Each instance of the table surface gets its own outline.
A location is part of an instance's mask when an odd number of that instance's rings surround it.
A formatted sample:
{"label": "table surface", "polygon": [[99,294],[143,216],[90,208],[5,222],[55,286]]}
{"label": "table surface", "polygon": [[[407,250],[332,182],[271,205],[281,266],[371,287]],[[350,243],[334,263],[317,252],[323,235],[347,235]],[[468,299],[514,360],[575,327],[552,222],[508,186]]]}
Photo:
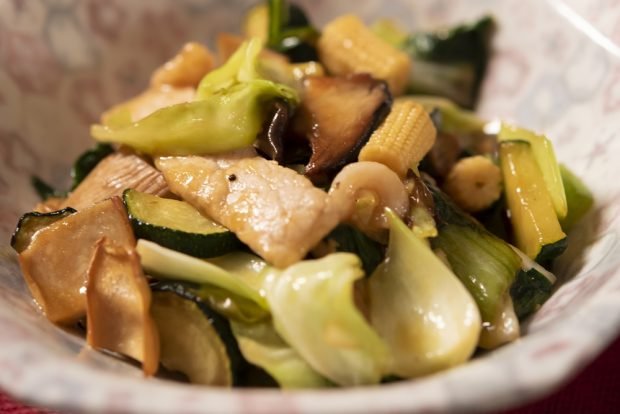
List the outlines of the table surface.
{"label": "table surface", "polygon": [[[612,345],[591,364],[557,391],[544,399],[511,410],[506,411],[502,414],[561,413],[585,413],[592,414],[617,412],[617,408],[620,404],[620,337]],[[7,414],[51,414],[51,411],[34,408],[22,404],[12,399],[0,391],[0,413]]]}

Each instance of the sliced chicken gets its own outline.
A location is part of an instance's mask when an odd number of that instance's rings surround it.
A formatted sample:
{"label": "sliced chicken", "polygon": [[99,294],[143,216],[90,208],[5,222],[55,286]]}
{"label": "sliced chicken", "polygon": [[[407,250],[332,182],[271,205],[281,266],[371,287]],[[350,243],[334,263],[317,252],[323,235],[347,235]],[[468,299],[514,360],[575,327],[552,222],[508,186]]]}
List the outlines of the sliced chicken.
{"label": "sliced chicken", "polygon": [[298,261],[339,223],[340,215],[332,203],[328,203],[328,197],[325,192],[313,186],[309,180],[292,170],[258,157],[246,158],[238,154],[232,156],[212,157],[163,157],[156,160],[156,166],[163,174],[171,191],[193,205],[204,214],[232,230],[245,243],[261,256],[278,267],[285,267]]}
{"label": "sliced chicken", "polygon": [[115,196],[120,196],[125,189],[129,188],[155,195],[162,196],[169,194],[167,185],[161,173],[143,159],[135,154],[121,151],[110,155],[101,161],[59,207],[63,208],[69,206],[78,210],[92,205],[102,200]]}

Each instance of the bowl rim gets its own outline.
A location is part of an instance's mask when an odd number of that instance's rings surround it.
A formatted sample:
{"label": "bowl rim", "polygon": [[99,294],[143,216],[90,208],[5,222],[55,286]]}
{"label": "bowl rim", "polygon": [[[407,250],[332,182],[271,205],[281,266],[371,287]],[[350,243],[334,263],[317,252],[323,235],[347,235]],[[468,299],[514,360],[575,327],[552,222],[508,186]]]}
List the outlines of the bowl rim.
{"label": "bowl rim", "polygon": [[[0,388],[12,397],[37,405],[60,410],[93,412],[105,411],[101,405],[113,395],[128,391],[131,396],[129,403],[121,407],[123,412],[142,412],[163,413],[178,409],[187,412],[215,413],[262,412],[259,407],[269,407],[269,413],[305,412],[320,413],[372,413],[379,412],[402,413],[415,411],[448,412],[455,410],[493,410],[531,401],[561,386],[597,355],[617,336],[620,329],[620,312],[608,312],[617,308],[620,301],[620,271],[616,271],[620,262],[620,231],[610,230],[603,234],[602,239],[609,243],[607,258],[615,259],[601,262],[579,278],[587,277],[592,272],[614,272],[594,294],[585,298],[576,311],[559,320],[553,320],[541,330],[528,334],[513,343],[451,369],[422,378],[381,385],[313,390],[247,389],[222,389],[196,386],[157,379],[143,379],[137,374],[132,376],[101,370],[73,359],[45,352],[45,344],[36,341],[37,329],[15,331],[27,336],[26,342],[11,334],[0,336],[0,366],[11,366],[10,360],[24,361],[35,355],[44,370],[21,369],[21,380],[17,380],[10,369],[0,369]],[[478,387],[483,392],[473,398],[458,390],[462,382]],[[0,305],[0,324],[6,323],[10,308]],[[545,369],[529,370],[518,366],[534,362]],[[78,385],[86,380],[100,385],[86,390]],[[83,399],[78,396],[66,397],[77,388],[85,392]],[[593,315],[607,315],[607,319],[593,324]],[[46,385],[35,393],[30,387],[32,382]],[[508,381],[500,379],[510,370],[514,376]],[[575,338],[575,326],[580,326],[583,334]]]}

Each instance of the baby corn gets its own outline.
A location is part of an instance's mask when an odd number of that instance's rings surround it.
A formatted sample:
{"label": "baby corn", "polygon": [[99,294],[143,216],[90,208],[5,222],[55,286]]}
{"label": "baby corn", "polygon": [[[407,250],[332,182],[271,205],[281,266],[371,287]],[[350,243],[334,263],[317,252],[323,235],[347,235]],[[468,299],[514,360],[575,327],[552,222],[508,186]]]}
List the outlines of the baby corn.
{"label": "baby corn", "polygon": [[376,78],[386,80],[393,95],[397,96],[403,93],[408,81],[411,67],[411,62],[408,56],[379,38],[367,28],[359,18],[353,15],[345,15],[334,20],[327,25],[319,39],[317,47],[321,62],[325,65],[329,72],[336,75],[341,75],[364,72],[369,73]]}
{"label": "baby corn", "polygon": [[501,172],[499,167],[494,164],[491,160],[483,156],[478,155],[461,159],[458,163],[456,163],[448,175],[442,189],[464,210],[470,212],[476,212],[481,211],[491,206],[501,196]]}
{"label": "baby corn", "polygon": [[358,161],[373,161],[381,163],[387,166],[395,172],[402,178],[406,176],[408,169],[415,167],[432,147],[436,138],[436,130],[428,114],[420,104],[408,99],[397,99],[394,103],[391,111],[384,121],[374,132],[367,143],[360,152]]}

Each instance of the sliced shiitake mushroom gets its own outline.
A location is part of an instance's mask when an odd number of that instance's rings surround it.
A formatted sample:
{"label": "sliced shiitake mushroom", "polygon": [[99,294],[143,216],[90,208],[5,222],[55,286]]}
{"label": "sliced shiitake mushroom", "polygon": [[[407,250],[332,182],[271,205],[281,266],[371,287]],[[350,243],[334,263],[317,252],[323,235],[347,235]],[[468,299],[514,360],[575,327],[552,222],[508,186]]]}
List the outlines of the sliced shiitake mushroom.
{"label": "sliced shiitake mushroom", "polygon": [[267,158],[282,163],[284,156],[284,147],[283,138],[287,128],[290,115],[290,107],[286,102],[279,100],[273,102],[270,113],[267,117],[262,130],[258,136],[255,145],[256,149]]}
{"label": "sliced shiitake mushroom", "polygon": [[442,180],[446,177],[460,157],[462,150],[459,140],[455,135],[443,132],[438,132],[435,143],[425,158],[426,163],[425,167],[431,172],[433,176],[437,177]]}
{"label": "sliced shiitake mushroom", "polygon": [[341,167],[355,160],[360,150],[376,127],[381,123],[389,111],[392,103],[392,98],[386,83],[376,79],[367,74],[354,74],[340,77],[312,76],[305,79],[302,103],[294,127],[296,132],[306,136],[312,148],[312,155],[306,169],[306,174],[316,182],[326,175],[330,175]]}

